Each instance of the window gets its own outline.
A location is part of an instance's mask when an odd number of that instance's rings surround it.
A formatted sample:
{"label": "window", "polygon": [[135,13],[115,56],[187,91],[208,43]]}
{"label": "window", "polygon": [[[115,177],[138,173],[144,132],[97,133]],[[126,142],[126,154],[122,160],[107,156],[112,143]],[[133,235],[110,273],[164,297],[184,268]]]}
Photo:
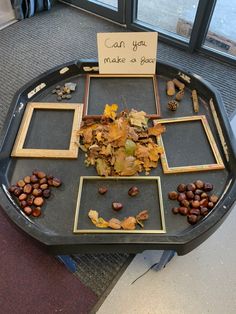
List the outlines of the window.
{"label": "window", "polygon": [[204,46],[208,48],[211,48],[221,53],[221,52],[227,54],[231,55],[236,57],[236,15],[236,1],[228,0],[218,0],[213,14],[208,32],[206,36]]}
{"label": "window", "polygon": [[173,35],[176,34],[189,40],[198,5],[198,0],[153,0],[151,1],[139,0],[137,10],[137,23],[142,22],[151,26],[158,29],[172,33]]}

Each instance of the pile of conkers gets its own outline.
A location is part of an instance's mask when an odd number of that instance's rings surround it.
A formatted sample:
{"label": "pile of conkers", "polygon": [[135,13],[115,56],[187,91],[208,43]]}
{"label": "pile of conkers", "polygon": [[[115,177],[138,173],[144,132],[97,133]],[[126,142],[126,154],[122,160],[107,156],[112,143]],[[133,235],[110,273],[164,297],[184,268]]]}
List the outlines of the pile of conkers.
{"label": "pile of conkers", "polygon": [[187,221],[192,225],[198,222],[200,218],[206,216],[209,212],[209,211],[213,209],[218,200],[218,196],[210,193],[213,189],[213,185],[210,183],[204,182],[200,180],[195,181],[197,182],[186,184],[179,184],[177,188],[177,193],[176,191],[172,191],[168,193],[169,200],[177,200],[179,203],[179,207],[173,207],[172,210],[173,214],[180,214],[187,217]]}
{"label": "pile of conkers", "polygon": [[35,217],[39,217],[41,214],[41,208],[44,203],[44,199],[48,199],[51,194],[51,187],[58,187],[62,184],[61,180],[51,175],[48,175],[42,171],[36,170],[32,172],[32,175],[28,175],[18,181],[15,185],[11,185],[8,189],[10,193],[16,197],[18,201],[21,208],[26,215]]}

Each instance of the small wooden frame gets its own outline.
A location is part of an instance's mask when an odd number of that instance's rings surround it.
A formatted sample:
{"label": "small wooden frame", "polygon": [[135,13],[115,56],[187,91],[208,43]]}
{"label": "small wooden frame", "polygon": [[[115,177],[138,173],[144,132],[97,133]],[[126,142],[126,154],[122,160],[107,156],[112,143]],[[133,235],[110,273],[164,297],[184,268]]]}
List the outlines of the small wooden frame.
{"label": "small wooden frame", "polygon": [[[90,90],[90,84],[91,78],[152,78],[153,84],[153,90],[155,102],[156,112],[156,114],[148,114],[147,112],[147,117],[152,119],[156,119],[161,117],[160,106],[160,101],[158,92],[158,88],[156,75],[124,75],[119,74],[115,75],[105,74],[88,74],[86,78],[86,85],[84,103],[84,108],[83,119],[87,119],[91,118],[96,119],[100,119],[102,115],[88,115],[89,98]],[[104,108],[105,106],[105,101],[104,103]]]}
{"label": "small wooden frame", "polygon": [[161,123],[161,124],[176,123],[182,123],[190,121],[199,121],[201,122],[207,137],[209,143],[212,150],[213,155],[215,159],[216,163],[212,164],[195,165],[174,167],[170,167],[167,159],[166,152],[163,140],[161,134],[157,138],[158,144],[163,147],[164,152],[161,156],[161,161],[164,174],[191,172],[202,171],[217,170],[225,168],[220,154],[209,125],[205,115],[200,115],[199,116],[195,116],[181,117],[169,119],[164,119],[154,120],[154,124]]}
{"label": "small wooden frame", "polygon": [[[80,179],[75,215],[73,231],[75,233],[118,233],[122,234],[127,233],[140,234],[159,234],[166,233],[165,217],[163,203],[162,195],[161,180],[159,176],[152,177],[152,176],[147,177],[141,176],[135,177],[137,176],[131,177],[111,177],[89,176],[81,176]],[[110,180],[118,181],[121,180],[132,180],[137,183],[138,180],[152,180],[156,182],[157,186],[156,190],[159,202],[159,209],[158,214],[160,217],[160,221],[161,229],[157,230],[140,229],[132,230],[116,230],[108,228],[104,229],[96,228],[92,229],[81,229],[78,227],[79,223],[79,217],[81,201],[83,186],[85,180],[98,180],[104,183],[103,181]],[[86,219],[89,220],[88,213],[86,213]],[[89,221],[89,223],[92,227],[92,222]],[[95,198],[93,202],[96,202]],[[144,224],[145,226],[145,221]]]}
{"label": "small wooden frame", "polygon": [[[67,103],[47,103],[33,102],[27,104],[21,124],[17,135],[11,155],[13,157],[25,157],[50,158],[77,158],[78,154],[78,145],[76,144],[77,138],[76,133],[80,127],[81,119],[82,121],[83,104]],[[71,128],[71,136],[69,145],[69,149],[49,149],[23,148],[33,114],[34,110],[70,110],[74,111],[73,122]]]}

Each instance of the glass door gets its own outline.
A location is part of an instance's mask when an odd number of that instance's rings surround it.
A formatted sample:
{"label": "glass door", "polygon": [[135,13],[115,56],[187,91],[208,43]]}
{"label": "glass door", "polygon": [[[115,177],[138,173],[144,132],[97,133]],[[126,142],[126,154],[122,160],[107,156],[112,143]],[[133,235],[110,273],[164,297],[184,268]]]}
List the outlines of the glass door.
{"label": "glass door", "polygon": [[228,0],[217,0],[215,8],[208,31],[206,35],[203,47],[210,51],[224,55],[230,57],[234,57],[236,60],[236,1]]}
{"label": "glass door", "polygon": [[73,5],[77,7],[104,17],[119,23],[124,24],[125,22],[125,16],[124,12],[125,8],[125,0],[63,0],[64,3],[68,3]]}

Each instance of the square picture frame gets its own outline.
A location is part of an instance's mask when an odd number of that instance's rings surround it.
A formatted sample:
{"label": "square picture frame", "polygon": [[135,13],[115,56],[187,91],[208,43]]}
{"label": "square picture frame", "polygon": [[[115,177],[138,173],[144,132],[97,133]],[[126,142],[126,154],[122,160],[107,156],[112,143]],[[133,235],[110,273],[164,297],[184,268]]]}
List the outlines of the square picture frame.
{"label": "square picture frame", "polygon": [[[77,158],[79,148],[76,142],[78,138],[77,137],[77,131],[79,130],[82,119],[83,109],[83,104],[71,103],[47,103],[35,102],[31,102],[27,104],[24,114],[11,154],[12,157],[18,157],[41,158]],[[67,111],[69,110],[74,111],[73,117],[73,121],[71,127],[71,134],[69,146],[69,149],[50,149],[24,148],[24,145],[29,128],[32,117],[35,110],[56,110]]]}
{"label": "square picture frame", "polygon": [[161,154],[161,162],[164,174],[172,174],[188,172],[206,171],[215,170],[220,170],[225,168],[224,164],[219,151],[216,143],[205,115],[200,115],[196,116],[192,116],[173,118],[153,120],[154,126],[158,123],[164,124],[175,123],[182,123],[192,121],[199,121],[202,125],[204,130],[216,162],[212,164],[192,165],[170,167],[168,161],[166,151],[163,139],[161,135],[157,136],[158,145],[161,145],[163,148],[163,154]]}
{"label": "square picture frame", "polygon": [[[88,176],[81,176],[80,179],[78,192],[77,199],[73,229],[73,233],[77,234],[86,233],[93,233],[97,234],[102,233],[115,233],[124,234],[128,233],[137,234],[159,234],[166,233],[166,228],[164,208],[163,203],[161,183],[161,180],[159,176],[155,176],[143,177],[139,176],[129,177],[110,177]],[[130,180],[134,181],[134,184],[138,180],[155,180],[157,187],[157,192],[159,203],[159,210],[157,214],[160,218],[161,229],[155,230],[157,229],[151,230],[144,229],[140,230],[116,230],[108,228],[104,229],[105,228],[89,229],[81,229],[78,227],[79,223],[80,208],[83,189],[83,185],[86,180],[97,180],[101,181],[116,180]],[[89,217],[86,218],[89,220]],[[92,221],[91,224],[92,227]]]}
{"label": "square picture frame", "polygon": [[[159,94],[158,91],[158,84],[156,75],[149,74],[145,75],[138,75],[132,74],[134,75],[129,75],[113,74],[115,75],[107,74],[88,74],[86,78],[86,84],[84,102],[84,108],[83,119],[100,119],[102,115],[89,115],[88,112],[89,103],[90,87],[91,79],[94,78],[150,78],[152,79],[153,87],[153,91],[155,102],[155,104],[156,114],[148,114],[147,112],[147,117],[151,119],[156,119],[161,117],[160,100]],[[105,102],[104,105],[105,107]]]}

